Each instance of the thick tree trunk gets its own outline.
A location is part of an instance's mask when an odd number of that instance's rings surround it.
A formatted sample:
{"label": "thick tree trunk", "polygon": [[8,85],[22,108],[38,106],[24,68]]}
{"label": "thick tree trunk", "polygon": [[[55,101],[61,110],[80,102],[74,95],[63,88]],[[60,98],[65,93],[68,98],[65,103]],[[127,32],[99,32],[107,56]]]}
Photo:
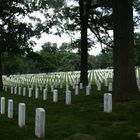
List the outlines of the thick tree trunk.
{"label": "thick tree trunk", "polygon": [[86,24],[85,23],[81,23],[81,40],[80,44],[81,48],[81,69],[80,67],[81,72],[80,75],[81,73],[80,78],[80,82],[83,83],[83,84],[85,87],[88,83],[88,65],[87,67],[88,63],[87,65],[88,58],[88,54],[87,41],[87,31]]}
{"label": "thick tree trunk", "polygon": [[134,57],[134,41],[133,36],[134,38],[133,27],[133,17],[132,0],[113,0],[113,12],[114,32],[114,46],[113,50],[114,56],[114,71],[113,90],[113,99],[117,101],[125,101],[135,99],[137,98],[139,92],[138,89],[136,82],[135,72]]}
{"label": "thick tree trunk", "polygon": [[88,49],[87,34],[88,23],[90,2],[86,0],[79,0],[80,13],[81,29],[81,39],[80,43],[81,51],[81,66],[80,71],[81,69],[80,78],[80,82],[84,84],[82,85],[86,86],[88,83]]}
{"label": "thick tree trunk", "polygon": [[0,92],[4,91],[3,90],[3,86],[2,73],[2,53],[0,53]]}

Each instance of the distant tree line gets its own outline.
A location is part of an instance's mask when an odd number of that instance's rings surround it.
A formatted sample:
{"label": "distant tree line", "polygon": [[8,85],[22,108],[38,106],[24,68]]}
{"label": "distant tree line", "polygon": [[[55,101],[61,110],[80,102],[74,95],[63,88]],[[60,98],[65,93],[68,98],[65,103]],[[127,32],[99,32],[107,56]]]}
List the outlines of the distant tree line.
{"label": "distant tree line", "polygon": [[[40,51],[35,52],[31,52],[27,54],[21,55],[17,55],[5,53],[2,58],[3,64],[3,70],[2,68],[3,74],[9,75],[12,74],[16,74],[21,73],[19,74],[26,73],[48,73],[46,72],[73,71],[80,70],[80,52],[78,51],[72,51],[76,48],[78,48],[78,44],[77,47],[72,45],[74,44],[67,43],[63,43],[60,47],[55,43],[48,42],[43,45],[42,46]],[[113,68],[113,54],[111,50],[110,51],[102,52],[96,56],[90,55],[88,57],[88,70],[94,69],[98,69]],[[135,34],[135,65],[139,67],[140,67],[140,34],[136,33],[138,34]]]}
{"label": "distant tree line", "polygon": [[[42,73],[65,71],[75,71],[80,70],[80,55],[78,51],[74,53],[71,47],[71,44],[65,43],[64,43],[58,48],[57,44],[55,43],[48,42],[43,45],[41,50],[36,52],[31,52],[27,54],[21,55],[17,55],[11,54],[13,55],[6,53],[4,54],[2,59],[3,63],[3,67],[2,68],[3,74],[9,75],[12,74],[33,73]],[[89,70],[93,69],[97,69],[111,67],[112,65],[112,54],[110,53],[106,53],[104,54],[100,54],[97,56],[89,55],[88,60],[88,68]]]}

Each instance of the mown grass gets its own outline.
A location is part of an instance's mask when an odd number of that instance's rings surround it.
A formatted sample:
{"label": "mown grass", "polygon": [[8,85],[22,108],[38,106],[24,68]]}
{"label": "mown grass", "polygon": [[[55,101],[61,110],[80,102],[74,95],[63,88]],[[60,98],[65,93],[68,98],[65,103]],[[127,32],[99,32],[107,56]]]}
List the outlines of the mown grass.
{"label": "mown grass", "polygon": [[[85,89],[80,91],[79,95],[77,96],[74,95],[74,92],[72,92],[72,105],[65,105],[65,100],[64,89],[59,90],[59,103],[52,103],[52,94],[50,91],[48,94],[49,96],[47,101],[42,101],[42,96],[38,99],[20,96],[18,95],[11,95],[9,90],[7,93],[0,93],[0,97],[6,97],[6,109],[7,107],[7,99],[13,99],[14,103],[14,119],[7,119],[7,108],[5,115],[0,115],[0,140],[34,140],[39,139],[34,136],[35,111],[35,108],[39,107],[43,107],[46,111],[46,135],[45,140],[65,140],[69,136],[76,133],[83,133],[88,134],[96,138],[96,140],[138,140],[137,133],[140,133],[140,101],[136,101],[124,103],[113,103],[113,113],[103,113],[103,93],[107,92],[107,88],[103,88],[101,92],[97,91],[94,86],[92,89],[92,93],[89,97],[85,95]],[[22,102],[26,103],[26,126],[22,128],[19,128],[17,123],[18,113],[18,104]]]}

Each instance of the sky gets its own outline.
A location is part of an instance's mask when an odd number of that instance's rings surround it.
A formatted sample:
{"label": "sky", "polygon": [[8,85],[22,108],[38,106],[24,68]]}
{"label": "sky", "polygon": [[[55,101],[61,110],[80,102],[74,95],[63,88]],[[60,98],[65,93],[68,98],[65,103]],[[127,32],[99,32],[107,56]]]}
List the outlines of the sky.
{"label": "sky", "polygon": [[[33,47],[34,51],[38,51],[41,50],[41,46],[47,42],[56,43],[58,44],[58,47],[63,43],[65,42],[70,43],[71,41],[70,35],[69,37],[67,34],[64,34],[60,37],[56,35],[53,35],[44,33],[42,34],[40,39],[32,38],[32,41],[33,39],[36,43],[35,47],[34,48]],[[97,55],[101,52],[101,48],[98,42],[95,47],[92,47],[92,48],[89,52],[90,55],[95,55],[95,56]],[[33,13],[34,16],[39,17],[40,17],[42,21],[45,21],[44,15],[43,17],[41,14],[36,12],[37,13]],[[75,4],[73,5],[77,4],[72,2],[74,1],[68,0],[67,0],[70,5],[73,4],[71,5]],[[29,21],[29,19],[25,19],[25,21]]]}
{"label": "sky", "polygon": [[[50,35],[43,33],[40,39],[37,40],[36,38],[32,38],[32,41],[33,39],[36,43],[35,47],[34,48],[33,47],[34,51],[38,51],[41,50],[41,46],[47,42],[56,43],[58,44],[58,47],[64,42],[70,43],[71,42],[71,38],[66,34],[64,34],[60,37],[55,35],[51,35],[50,33]],[[92,46],[92,48],[89,52],[90,55],[98,55],[100,53],[101,49],[101,48],[97,43],[97,45],[94,49]]]}
{"label": "sky", "polygon": [[[33,47],[34,51],[38,51],[41,50],[41,46],[47,42],[56,43],[58,44],[58,48],[62,43],[66,42],[69,43],[71,42],[71,37],[66,34],[62,34],[61,37],[60,37],[56,35],[54,35],[43,33],[41,36],[41,38],[37,40],[35,37],[31,39],[33,40],[37,43],[36,44],[34,48]],[[97,43],[96,47],[93,48],[92,46],[92,48],[89,52],[90,55],[97,55],[101,52],[101,48],[99,44]],[[31,15],[41,18],[42,21],[46,21],[45,20],[44,16],[43,16],[39,13],[36,12]],[[67,4],[72,5],[76,5],[78,4],[73,2],[75,1],[67,0]],[[76,35],[75,38],[78,38],[79,35]],[[24,19],[27,21],[29,21],[29,19]]]}

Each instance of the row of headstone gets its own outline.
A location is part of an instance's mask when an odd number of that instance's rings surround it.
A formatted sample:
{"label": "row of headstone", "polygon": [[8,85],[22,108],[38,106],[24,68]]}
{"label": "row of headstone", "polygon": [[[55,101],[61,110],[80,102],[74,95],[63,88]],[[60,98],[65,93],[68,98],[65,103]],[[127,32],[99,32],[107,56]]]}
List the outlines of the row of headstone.
{"label": "row of headstone", "polygon": [[[21,75],[11,75],[8,77],[4,77],[4,85],[10,85],[12,86],[13,84],[22,85],[37,85],[35,84],[43,85],[47,83],[51,85],[53,84],[58,85],[60,85],[61,82],[61,88],[63,83],[67,82],[71,84],[72,86],[75,83],[79,83],[80,72],[78,71],[74,71],[76,72],[71,72],[55,73],[43,74],[45,73],[39,74],[27,74]],[[92,70],[88,72],[89,74],[89,81],[92,82],[98,80],[102,83],[103,80],[104,82],[107,78],[111,78],[113,75],[113,71],[109,69],[107,70]]]}
{"label": "row of headstone", "polygon": [[[48,76],[48,79],[43,76],[40,77],[40,74],[35,74],[30,76],[30,78],[28,78],[29,76],[28,74],[27,76],[25,75],[24,74],[25,78],[22,78],[22,80],[29,79],[31,78],[32,80],[34,76],[34,83],[33,81],[31,82],[27,82],[27,84],[26,85],[30,85],[35,86],[37,85],[41,87],[40,88],[44,86],[46,85],[44,84],[49,84],[50,86],[53,85],[57,87],[55,87],[56,89],[59,84],[61,88],[62,87],[64,83],[65,80],[64,80],[62,76],[60,81],[60,78],[59,81],[56,77],[58,76],[55,76],[60,74],[58,73],[56,73],[54,74],[45,75]],[[92,83],[94,81],[96,82],[98,80],[102,83],[104,80],[106,87],[107,85],[107,79],[109,76],[108,72],[109,74],[109,71],[110,71],[111,74],[112,71],[111,70],[98,70],[93,71],[89,72],[92,77],[96,77],[92,79],[95,79],[93,80],[88,80]],[[72,80],[70,83],[68,79],[66,83],[68,82],[70,85],[74,85],[79,83],[79,79],[78,81],[79,77],[77,80],[77,77],[73,78],[71,78]],[[20,80],[16,81],[16,82],[14,81],[13,83],[17,83],[17,86],[20,85],[24,86],[25,86],[25,84],[25,82],[23,82],[24,84],[22,85],[21,83],[21,77],[24,77],[21,75],[19,76],[17,76],[17,78],[14,76],[16,80],[17,79],[19,78]],[[38,81],[37,78],[45,78],[45,81],[42,83],[36,81]],[[67,73],[65,77],[72,77],[70,73]],[[52,75],[51,78],[54,77],[54,80],[51,80],[51,83],[50,80],[49,75]],[[82,83],[80,83],[80,90],[82,86]],[[78,73],[77,71],[76,75]],[[67,75],[70,74],[70,76]],[[8,78],[7,78],[8,80],[10,79]],[[104,73],[106,72],[107,74]],[[5,84],[6,86],[6,83]]]}
{"label": "row of headstone", "polygon": [[[112,95],[109,93],[105,93],[104,96],[104,112],[111,112],[112,110]],[[20,103],[19,106],[19,126],[24,126],[25,124],[25,105],[24,103]],[[13,116],[13,101],[14,100],[10,99],[8,101],[8,118],[12,118]],[[1,101],[0,104],[1,102],[0,110],[1,114],[5,114],[5,97],[1,97]],[[67,91],[66,94],[66,104],[71,104],[71,91]],[[58,102],[58,94],[57,90],[54,90],[53,95],[53,100],[54,102]],[[85,94],[89,95],[90,94],[89,90],[89,86],[87,86],[87,93]]]}
{"label": "row of headstone", "polygon": [[[45,136],[45,110],[42,108],[36,108],[35,121],[35,135],[39,138],[44,138]],[[26,107],[25,103],[19,103],[18,108],[18,126],[22,128],[23,127],[26,125]],[[8,112],[7,114],[8,118],[12,119],[13,117],[13,101],[12,99],[8,99]],[[5,114],[5,97],[1,97],[0,100],[1,101],[0,104],[1,102],[0,107],[0,112],[1,114]]]}
{"label": "row of headstone", "polygon": [[[11,87],[11,94],[16,94],[26,96],[27,95],[26,91],[27,93],[26,87],[23,88],[23,92],[22,93],[22,88],[20,87],[16,88],[18,87]],[[47,89],[44,89],[43,92],[43,100],[47,100]],[[35,93],[35,99],[39,98],[39,90],[40,89],[36,88]],[[29,88],[28,91],[28,97],[32,97],[32,90],[33,92],[32,88]],[[18,88],[18,92],[17,90]]]}
{"label": "row of headstone", "polygon": [[[11,94],[14,94],[12,93],[17,94],[17,92],[20,96],[21,94],[23,92],[23,96],[27,95],[26,94],[26,87],[23,88],[23,91],[22,90],[22,88],[20,86],[18,87],[15,86],[14,88],[12,85],[11,90]],[[75,95],[78,95],[79,91],[79,89],[83,89],[83,85],[84,84],[80,83],[79,87],[78,84],[73,84],[73,88],[75,91]],[[105,86],[108,86],[108,91],[112,91],[112,83],[108,83],[107,79],[106,81],[105,79]],[[35,89],[35,98],[39,98],[38,97],[39,90],[42,91],[43,91],[43,87],[40,89],[37,87]],[[96,82],[97,90],[100,91],[101,91],[101,86],[102,86],[100,82],[97,80]],[[31,98],[31,93],[33,89],[33,87],[29,87],[28,91],[29,89],[29,95]],[[55,85],[51,85],[51,91],[52,93],[55,88],[56,88]],[[69,90],[70,90],[70,85],[68,84],[66,84],[66,91]],[[4,86],[4,89],[7,93],[7,86]],[[48,91],[48,85],[45,86],[46,91]],[[91,86],[91,83],[87,84]]]}
{"label": "row of headstone", "polygon": [[[11,94],[16,94],[26,96],[26,87],[23,88],[23,91],[21,87],[11,87]],[[65,102],[67,102],[66,104],[70,104],[71,104],[71,93],[69,89],[69,85],[66,85],[66,90],[65,95],[66,93]],[[53,94],[53,102],[58,102],[58,90],[56,90],[52,85],[51,89]],[[48,88],[46,85],[46,87],[43,91],[43,100],[47,100],[48,98]],[[79,95],[79,89],[83,88],[82,82],[80,85],[80,88],[77,84],[75,87],[75,95]],[[90,95],[91,93],[91,83],[89,83],[87,87],[86,85],[86,95]],[[36,88],[35,91],[35,96],[34,94],[35,99],[38,99],[39,97],[39,88]],[[32,93],[33,92],[32,88],[29,88],[28,91],[28,97],[32,97],[33,96]],[[98,80],[98,82],[96,82],[97,87],[97,91],[98,89],[100,92],[101,88],[101,84]],[[109,83],[108,86],[108,91],[112,91],[112,83]],[[69,103],[68,103],[68,99],[69,101]]]}
{"label": "row of headstone", "polygon": [[[65,101],[66,99],[66,104],[71,104],[71,92],[67,89],[65,93],[66,94]],[[53,102],[58,102],[58,90],[54,89],[53,88],[52,94],[53,92]],[[48,93],[47,89],[44,89],[43,92],[43,100],[47,100],[48,98]],[[17,94],[17,87],[12,88],[14,87],[11,87],[11,94]],[[35,99],[38,99],[39,97],[39,90],[40,89],[36,88],[35,93]],[[28,97],[32,97],[32,88],[29,88],[28,95]],[[26,96],[26,89],[24,86],[23,91],[23,96]],[[20,93],[19,91],[18,95],[22,95],[21,92],[21,87],[19,87],[20,91],[19,89]],[[76,92],[75,95],[77,94]],[[15,88],[15,90],[13,89]]]}

